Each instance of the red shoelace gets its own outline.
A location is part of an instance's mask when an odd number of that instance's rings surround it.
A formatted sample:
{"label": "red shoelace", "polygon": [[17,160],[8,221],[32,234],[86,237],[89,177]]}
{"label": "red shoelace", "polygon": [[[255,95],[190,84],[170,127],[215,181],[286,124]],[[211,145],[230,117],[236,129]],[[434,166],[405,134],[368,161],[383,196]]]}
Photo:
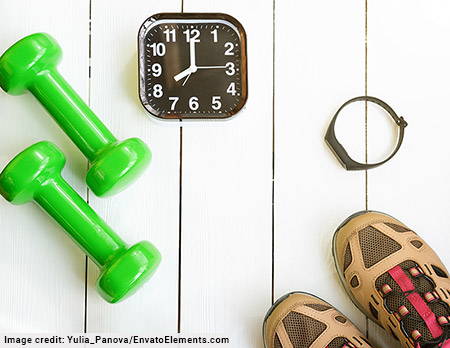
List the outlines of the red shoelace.
{"label": "red shoelace", "polygon": [[[389,311],[395,313],[397,320],[401,323],[404,318],[408,318],[409,333],[402,324],[401,326],[406,335],[414,341],[415,348],[450,348],[450,316],[436,316],[429,304],[439,302],[448,309],[447,304],[441,300],[439,296],[435,291],[429,292],[423,294],[419,293],[410,277],[425,277],[431,283],[435,284],[430,278],[426,277],[420,267],[414,267],[406,271],[401,266],[397,266],[388,271],[389,275],[402,291],[394,290],[389,284],[384,284],[380,290],[385,300],[385,305]],[[390,308],[386,305],[388,297],[395,296],[402,299],[403,304],[398,308]],[[429,332],[428,336],[432,335],[432,339],[425,340],[421,333],[418,329],[411,330],[417,321],[417,327],[424,327],[423,323]],[[416,310],[413,316],[408,308]]]}

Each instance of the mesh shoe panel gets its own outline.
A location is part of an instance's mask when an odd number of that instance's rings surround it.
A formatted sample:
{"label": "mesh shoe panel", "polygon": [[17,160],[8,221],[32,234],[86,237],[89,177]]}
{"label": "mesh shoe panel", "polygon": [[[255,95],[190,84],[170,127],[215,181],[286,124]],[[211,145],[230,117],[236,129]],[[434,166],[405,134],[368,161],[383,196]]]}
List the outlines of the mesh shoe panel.
{"label": "mesh shoe panel", "polygon": [[359,285],[360,284],[358,279],[356,275],[354,276],[353,276],[350,282],[351,286],[354,288],[358,287]]}
{"label": "mesh shoe panel", "polygon": [[418,249],[420,249],[423,245],[424,244],[420,241],[418,240],[414,240],[410,242],[412,245]]}
{"label": "mesh shoe panel", "polygon": [[351,244],[347,244],[346,251],[345,249],[344,262],[344,273],[347,268],[348,268],[351,263],[353,259],[350,245]]}
{"label": "mesh shoe panel", "polygon": [[369,226],[359,231],[359,240],[364,262],[366,268],[370,268],[385,258],[392,254],[401,249],[401,245],[391,238],[387,236],[378,230],[371,226]]}
{"label": "mesh shoe panel", "polygon": [[275,335],[274,346],[274,348],[283,348],[278,336],[279,335]]}
{"label": "mesh shoe panel", "polygon": [[345,317],[341,316],[336,316],[335,319],[337,321],[344,324],[345,322],[346,324],[347,320]]}
{"label": "mesh shoe panel", "polygon": [[411,230],[407,228],[396,224],[384,222],[386,223],[383,223],[397,232],[402,233],[406,232],[411,231]]}
{"label": "mesh shoe panel", "polygon": [[[381,289],[384,284],[388,284],[393,289],[392,293],[386,296],[385,301],[385,305],[390,312],[397,312],[399,307],[403,305],[408,309],[409,313],[401,322],[406,333],[410,334],[414,330],[418,330],[422,335],[425,341],[434,339],[426,324],[413,306],[404,295],[401,289],[388,273],[385,273],[376,280],[376,284],[377,289]],[[435,290],[435,285],[432,280],[424,276],[412,277],[409,273],[409,269],[417,266],[415,262],[409,260],[403,262],[399,265],[405,272],[413,283],[417,293],[423,295],[428,292],[431,292]],[[450,315],[450,308],[442,302],[438,301],[436,302],[427,304],[437,317]]]}
{"label": "mesh shoe panel", "polygon": [[346,338],[342,337],[338,337],[334,339],[326,346],[329,348],[342,348],[348,341]]}
{"label": "mesh shoe panel", "polygon": [[323,312],[324,311],[328,310],[332,308],[333,307],[321,304],[305,304],[306,306],[311,308],[317,311]]}
{"label": "mesh shoe panel", "polygon": [[283,323],[294,348],[309,348],[316,339],[325,331],[327,327],[325,324],[305,315],[295,312],[291,312],[283,319]]}

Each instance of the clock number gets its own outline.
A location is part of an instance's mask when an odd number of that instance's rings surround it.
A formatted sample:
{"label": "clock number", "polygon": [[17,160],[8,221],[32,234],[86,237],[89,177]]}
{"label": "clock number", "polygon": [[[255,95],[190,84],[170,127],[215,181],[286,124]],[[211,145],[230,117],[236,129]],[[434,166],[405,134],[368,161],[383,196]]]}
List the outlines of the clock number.
{"label": "clock number", "polygon": [[176,30],[174,29],[166,29],[166,30],[162,32],[166,35],[166,42],[176,42]]}
{"label": "clock number", "polygon": [[234,44],[232,42],[228,42],[226,43],[225,43],[224,47],[227,48],[225,52],[225,55],[234,55],[233,48],[234,48]]}
{"label": "clock number", "polygon": [[149,46],[151,47],[153,52],[153,56],[164,56],[166,52],[166,48],[164,43],[154,43]]}
{"label": "clock number", "polygon": [[171,110],[175,110],[176,105],[179,100],[179,97],[169,97],[169,100],[172,101],[171,108]]}
{"label": "clock number", "polygon": [[221,97],[219,96],[213,96],[212,99],[212,108],[215,110],[219,110],[221,107],[222,106],[221,101]]}
{"label": "clock number", "polygon": [[227,69],[226,72],[226,74],[230,76],[233,76],[235,73],[236,72],[234,63],[230,62],[229,62],[225,65]]}
{"label": "clock number", "polygon": [[158,77],[161,76],[162,72],[162,68],[160,64],[158,63],[156,63],[151,66],[151,71],[154,77]]}
{"label": "clock number", "polygon": [[199,107],[198,98],[194,96],[189,99],[189,108],[194,111],[198,109]]}
{"label": "clock number", "polygon": [[231,82],[229,86],[226,91],[227,93],[232,95],[235,96],[236,94],[236,87],[235,82]]}
{"label": "clock number", "polygon": [[155,98],[159,98],[163,96],[163,94],[162,85],[160,84],[155,84],[153,87],[153,95]]}
{"label": "clock number", "polygon": [[215,30],[211,31],[211,33],[213,36],[213,42],[217,43],[218,41],[218,32],[216,28]]}
{"label": "clock number", "polygon": [[186,35],[186,42],[190,42],[192,40],[195,42],[200,42],[199,38],[200,36],[200,31],[197,29],[188,29],[182,32]]}

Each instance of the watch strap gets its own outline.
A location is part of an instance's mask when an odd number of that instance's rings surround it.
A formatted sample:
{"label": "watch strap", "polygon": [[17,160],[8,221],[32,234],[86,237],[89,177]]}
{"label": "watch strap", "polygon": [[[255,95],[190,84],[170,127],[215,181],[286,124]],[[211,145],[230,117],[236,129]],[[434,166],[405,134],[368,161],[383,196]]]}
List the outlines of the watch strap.
{"label": "watch strap", "polygon": [[[365,170],[377,167],[389,161],[399,150],[402,144],[404,136],[404,128],[408,125],[403,117],[399,117],[389,105],[383,101],[375,97],[369,96],[360,96],[349,100],[342,105],[338,110],[331,121],[325,136],[325,141],[345,169],[353,171],[356,170]],[[396,146],[393,152],[385,159],[376,163],[361,163],[352,159],[341,143],[336,139],[335,128],[336,121],[341,111],[350,104],[359,101],[363,101],[375,103],[385,110],[392,118],[397,126],[399,127],[399,133]]]}

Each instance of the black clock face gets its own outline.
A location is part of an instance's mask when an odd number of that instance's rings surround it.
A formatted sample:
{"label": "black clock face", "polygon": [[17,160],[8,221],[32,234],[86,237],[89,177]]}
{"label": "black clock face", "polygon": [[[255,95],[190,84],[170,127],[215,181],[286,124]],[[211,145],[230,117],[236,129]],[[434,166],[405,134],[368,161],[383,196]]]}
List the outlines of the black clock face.
{"label": "black clock face", "polygon": [[242,108],[246,101],[247,93],[246,43],[244,28],[231,16],[220,14],[159,14],[148,19],[141,28],[139,36],[140,60],[140,98],[145,108],[152,114],[160,118],[173,119],[189,118],[196,119],[226,118],[232,116]]}

